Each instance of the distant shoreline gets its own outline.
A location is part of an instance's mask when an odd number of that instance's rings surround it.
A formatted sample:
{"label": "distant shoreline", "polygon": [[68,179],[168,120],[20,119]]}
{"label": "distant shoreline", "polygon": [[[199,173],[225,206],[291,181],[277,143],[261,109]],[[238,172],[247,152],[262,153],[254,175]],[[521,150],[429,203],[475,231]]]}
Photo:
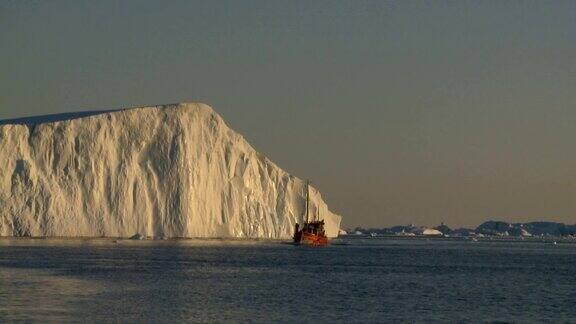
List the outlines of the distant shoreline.
{"label": "distant shoreline", "polygon": [[411,236],[389,235],[390,234],[372,236],[368,234],[363,234],[359,235],[355,234],[347,234],[339,236],[340,239],[378,239],[401,240],[406,240],[423,241],[432,240],[462,242],[499,242],[522,243],[522,242],[529,243],[572,243],[576,244],[576,237],[568,236],[523,237],[504,237],[490,236],[474,238],[473,237],[443,236],[439,236],[419,235]]}
{"label": "distant shoreline", "polygon": [[434,227],[418,226],[413,224],[407,225],[400,225],[384,228],[369,228],[367,229],[359,227],[341,232],[345,234],[390,235],[401,236],[416,236],[420,235],[427,236],[464,237],[478,238],[489,237],[513,237],[520,238],[543,237],[569,237],[576,238],[576,225],[570,225],[562,223],[545,221],[539,221],[523,223],[511,223],[500,221],[489,220],[481,224],[477,227],[473,229],[469,228],[459,228],[453,229],[443,223]]}

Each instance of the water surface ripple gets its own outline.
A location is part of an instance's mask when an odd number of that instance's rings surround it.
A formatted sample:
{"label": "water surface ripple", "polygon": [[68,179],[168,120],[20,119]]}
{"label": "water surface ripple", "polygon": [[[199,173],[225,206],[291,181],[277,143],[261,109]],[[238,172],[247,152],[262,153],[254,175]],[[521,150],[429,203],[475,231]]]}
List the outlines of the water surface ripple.
{"label": "water surface ripple", "polygon": [[215,322],[346,322],[513,321],[517,322],[540,321],[576,321],[576,245],[526,242],[479,242],[412,239],[371,238],[367,239],[339,239],[327,248],[297,247],[279,242],[198,240],[152,241],[0,239],[0,321],[132,321],[147,322],[170,321]]}

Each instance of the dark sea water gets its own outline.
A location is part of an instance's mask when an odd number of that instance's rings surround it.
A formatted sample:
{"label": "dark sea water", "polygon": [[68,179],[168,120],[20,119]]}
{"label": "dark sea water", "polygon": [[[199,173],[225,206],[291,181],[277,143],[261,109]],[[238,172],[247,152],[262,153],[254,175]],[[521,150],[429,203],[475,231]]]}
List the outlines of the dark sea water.
{"label": "dark sea water", "polygon": [[420,322],[490,321],[519,322],[576,322],[576,245],[567,243],[503,242],[477,242],[434,239],[415,239],[367,238],[335,240],[331,246],[323,248],[296,247],[278,242],[254,241],[182,240],[174,241],[52,240],[15,239],[0,239],[0,322],[19,320],[47,321],[198,322]]}

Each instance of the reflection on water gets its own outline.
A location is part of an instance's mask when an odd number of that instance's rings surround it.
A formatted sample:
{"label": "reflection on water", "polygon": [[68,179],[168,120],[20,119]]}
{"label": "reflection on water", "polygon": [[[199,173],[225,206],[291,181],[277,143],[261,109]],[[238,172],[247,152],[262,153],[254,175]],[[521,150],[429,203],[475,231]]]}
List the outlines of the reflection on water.
{"label": "reflection on water", "polygon": [[339,240],[327,248],[296,247],[279,242],[257,241],[184,240],[176,241],[50,240],[0,239],[0,320],[176,321],[180,320],[205,322],[224,321],[286,322],[319,321],[476,321],[480,320],[525,321],[576,321],[575,299],[576,246],[569,244],[462,242],[439,240],[396,240],[379,238],[366,240],[354,239]]}
{"label": "reflection on water", "polygon": [[88,299],[97,293],[97,286],[87,284],[80,279],[69,277],[52,275],[47,271],[31,269],[19,269],[3,268],[0,272],[1,285],[0,294],[1,305],[0,318],[13,320],[42,319],[63,320],[67,319],[70,313],[69,308],[78,301]]}

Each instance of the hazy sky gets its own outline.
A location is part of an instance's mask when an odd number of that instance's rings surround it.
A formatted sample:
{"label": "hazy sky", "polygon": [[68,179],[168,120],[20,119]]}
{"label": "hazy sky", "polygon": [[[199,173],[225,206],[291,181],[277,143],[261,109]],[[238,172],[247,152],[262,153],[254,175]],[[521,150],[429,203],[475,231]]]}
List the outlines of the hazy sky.
{"label": "hazy sky", "polygon": [[399,1],[395,2],[371,1],[10,1],[0,0],[0,119],[52,113],[189,101],[207,102],[259,150],[292,174],[313,180],[332,209],[344,216],[344,226],[382,226],[412,223],[432,226],[443,221],[453,226],[474,226],[486,219],[525,221],[542,219],[576,223],[576,1]]}

